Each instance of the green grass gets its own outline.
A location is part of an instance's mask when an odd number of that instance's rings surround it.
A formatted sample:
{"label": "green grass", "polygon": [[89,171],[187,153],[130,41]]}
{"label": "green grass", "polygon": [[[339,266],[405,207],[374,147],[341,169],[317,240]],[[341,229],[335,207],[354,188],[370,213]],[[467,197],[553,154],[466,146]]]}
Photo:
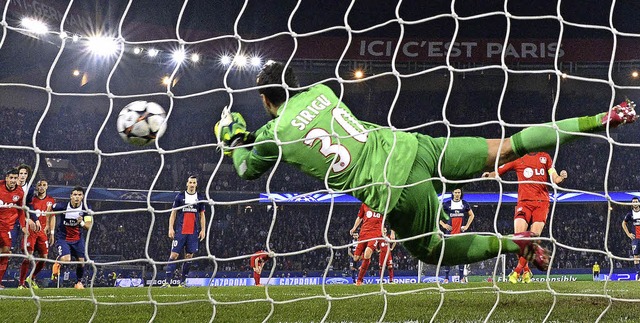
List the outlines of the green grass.
{"label": "green grass", "polygon": [[[320,286],[225,287],[205,288],[152,288],[149,293],[156,304],[155,322],[207,322],[213,317],[218,322],[261,322],[270,315],[269,322],[319,322],[326,316],[327,322],[371,322],[381,320],[387,322],[430,321],[435,314],[435,322],[482,322],[496,305],[489,322],[542,322],[553,307],[548,320],[552,322],[593,322],[610,306],[602,318],[602,322],[638,322],[640,318],[640,282],[610,282],[606,285],[602,282],[555,282],[548,285],[557,293],[555,298],[546,283],[518,284],[498,283],[497,288],[489,283],[449,284],[444,286],[448,292],[442,294],[435,284],[383,285],[387,297],[379,285],[368,285],[357,287],[350,285],[329,285],[324,288],[332,301],[328,300]],[[40,300],[41,314],[39,322],[87,322],[95,312],[94,322],[148,322],[154,314],[154,306],[150,301],[148,288],[95,288],[92,295],[90,290],[79,291],[72,289],[45,289],[34,291]],[[0,319],[4,322],[34,322],[39,309],[28,290],[8,289],[0,292]],[[441,295],[445,298],[440,308]],[[176,303],[194,301],[183,305]],[[582,294],[577,296],[562,293]]]}

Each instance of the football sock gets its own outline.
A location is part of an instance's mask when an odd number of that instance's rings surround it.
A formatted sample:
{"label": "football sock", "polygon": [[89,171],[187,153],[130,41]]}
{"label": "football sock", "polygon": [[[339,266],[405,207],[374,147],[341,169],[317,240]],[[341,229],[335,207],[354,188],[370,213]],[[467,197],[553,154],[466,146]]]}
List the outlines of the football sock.
{"label": "football sock", "polygon": [[531,272],[530,267],[529,269],[528,261],[525,260],[525,264],[523,268],[523,272]]}
{"label": "football sock", "polygon": [[394,274],[394,270],[392,266],[390,266],[388,267],[389,277],[389,281],[392,282],[393,282]]}
{"label": "football sock", "polygon": [[27,274],[29,270],[29,265],[30,261],[25,259],[21,264],[20,268],[19,279],[19,285],[24,285]]}
{"label": "football sock", "polygon": [[[418,255],[419,259],[430,264],[437,264],[440,256],[438,250],[443,250],[444,253],[441,265],[454,265],[466,263],[472,263],[496,257],[499,253],[518,253],[520,248],[513,240],[506,237],[500,238],[493,236],[484,236],[475,234],[473,235],[458,235],[446,238],[438,243],[432,250],[435,250],[428,255]],[[442,245],[444,240],[446,240],[446,247],[442,249]],[[502,242],[502,248],[500,251],[500,242]]]}
{"label": "football sock", "polygon": [[0,260],[0,283],[2,279],[3,278],[8,266],[8,257],[1,257]]}
{"label": "football sock", "polygon": [[[165,279],[167,280],[171,280],[173,277],[173,275],[177,266],[178,265],[174,262],[169,264],[168,264],[166,268],[166,274]],[[174,259],[169,258],[168,262],[169,261],[174,261]],[[169,283],[170,283],[170,281],[166,281]]]}
{"label": "football sock", "polygon": [[79,264],[76,267],[76,274],[78,284],[80,282],[81,282],[84,272],[84,266]]}
{"label": "football sock", "polygon": [[[567,143],[582,136],[558,132],[554,128],[543,126],[532,126],[521,131],[515,134],[511,137],[511,146],[514,152],[519,156],[523,156],[529,152],[547,151],[555,148],[557,141],[561,144]],[[607,113],[602,113],[594,116],[587,116],[560,120],[555,123],[560,130],[574,132],[580,132],[587,133],[601,131],[606,128],[601,123],[603,116]],[[547,123],[547,125],[552,125],[552,123]]]}
{"label": "football sock", "polygon": [[522,274],[525,270],[526,272],[525,267],[529,265],[528,264],[527,260],[523,257],[519,257],[518,264],[516,268],[513,270],[519,274]]}
{"label": "football sock", "polygon": [[255,285],[260,285],[260,274],[254,271],[253,273],[254,281]]}
{"label": "football sock", "polygon": [[189,262],[184,262],[182,266],[182,281],[185,282],[190,270],[191,262],[192,261],[187,261]]}
{"label": "football sock", "polygon": [[362,281],[365,275],[365,274],[369,267],[370,263],[370,259],[363,259],[362,262],[360,269],[358,274],[357,281]]}
{"label": "football sock", "polygon": [[45,266],[45,262],[41,260],[37,262],[33,273],[31,276],[32,279],[35,279],[39,273],[44,267]]}

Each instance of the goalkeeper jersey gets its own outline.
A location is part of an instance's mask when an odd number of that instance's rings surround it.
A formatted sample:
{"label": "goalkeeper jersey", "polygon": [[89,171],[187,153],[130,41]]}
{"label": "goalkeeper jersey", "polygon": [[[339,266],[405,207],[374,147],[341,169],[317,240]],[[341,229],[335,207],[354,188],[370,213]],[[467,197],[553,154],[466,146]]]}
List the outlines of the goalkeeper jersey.
{"label": "goalkeeper jersey", "polygon": [[[401,188],[386,188],[385,181],[396,186],[405,184],[414,161],[417,149],[417,139],[415,135],[360,121],[354,117],[349,109],[334,93],[329,87],[319,84],[293,96],[277,110],[277,117],[256,131],[256,143],[253,149],[237,149],[233,155],[234,165],[239,175],[245,179],[255,179],[265,172],[276,163],[281,148],[283,161],[322,181],[326,180],[330,189],[343,190],[358,188],[350,193],[377,212],[384,212],[388,200],[389,210],[393,209],[399,198]],[[279,147],[276,140],[282,143]]]}

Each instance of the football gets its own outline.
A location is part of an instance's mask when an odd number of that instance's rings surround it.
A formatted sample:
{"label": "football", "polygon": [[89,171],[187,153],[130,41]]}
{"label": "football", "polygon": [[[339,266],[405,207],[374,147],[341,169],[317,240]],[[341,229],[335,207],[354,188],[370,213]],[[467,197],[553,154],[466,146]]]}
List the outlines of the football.
{"label": "football", "polygon": [[142,146],[153,143],[154,141],[162,136],[166,129],[166,122],[165,124],[166,113],[162,107],[157,103],[145,101],[136,101],[130,103],[124,107],[118,115],[117,124],[117,131],[125,142],[138,146]]}

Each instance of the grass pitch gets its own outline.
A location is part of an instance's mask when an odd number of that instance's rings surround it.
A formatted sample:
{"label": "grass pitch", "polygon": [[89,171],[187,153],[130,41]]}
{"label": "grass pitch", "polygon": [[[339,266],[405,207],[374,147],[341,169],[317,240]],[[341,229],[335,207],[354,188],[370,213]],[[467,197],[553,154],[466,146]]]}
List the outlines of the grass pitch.
{"label": "grass pitch", "polygon": [[436,284],[376,285],[353,286],[349,285],[306,286],[300,286],[184,288],[98,288],[79,291],[72,289],[44,289],[32,291],[11,289],[0,291],[0,320],[6,322],[49,322],[120,322],[147,322],[152,319],[157,322],[207,322],[211,320],[222,322],[261,322],[266,319],[270,322],[318,322],[324,319],[328,322],[407,322],[427,322],[433,320],[439,322],[481,322],[489,316],[489,322],[540,322],[546,319],[552,322],[594,322],[600,317],[602,322],[640,322],[640,282],[562,282],[522,284],[513,285],[506,283],[478,283],[442,285],[442,291]]}

